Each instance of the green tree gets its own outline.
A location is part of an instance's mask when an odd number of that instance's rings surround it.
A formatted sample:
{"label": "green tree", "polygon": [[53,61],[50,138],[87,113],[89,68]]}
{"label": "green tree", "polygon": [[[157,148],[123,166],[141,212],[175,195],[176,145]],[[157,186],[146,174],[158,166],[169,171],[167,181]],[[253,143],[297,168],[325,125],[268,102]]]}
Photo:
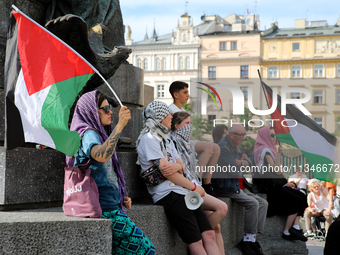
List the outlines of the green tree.
{"label": "green tree", "polygon": [[[337,137],[339,137],[340,135],[340,126],[339,128],[337,124],[335,125],[336,127],[336,128],[334,132],[334,133],[331,134]],[[340,122],[340,116],[337,116],[335,120],[335,123],[336,123]]]}
{"label": "green tree", "polygon": [[250,157],[250,156],[254,149],[255,141],[254,139],[248,136],[247,136],[243,142],[242,142],[241,146],[243,150],[248,157]]}
{"label": "green tree", "polygon": [[181,107],[188,112],[192,113],[192,111],[189,104],[185,103],[187,104],[185,104]]}
{"label": "green tree", "polygon": [[207,134],[211,134],[213,128],[213,124],[209,123],[209,121],[208,120],[204,118],[191,115],[191,121],[194,128],[192,136],[199,140],[201,139],[203,135]]}

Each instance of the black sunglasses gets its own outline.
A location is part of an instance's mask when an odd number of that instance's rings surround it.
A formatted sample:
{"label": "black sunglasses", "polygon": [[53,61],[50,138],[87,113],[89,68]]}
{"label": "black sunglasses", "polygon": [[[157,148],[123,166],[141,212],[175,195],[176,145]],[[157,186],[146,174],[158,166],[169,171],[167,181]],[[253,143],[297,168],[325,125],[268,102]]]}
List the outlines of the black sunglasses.
{"label": "black sunglasses", "polygon": [[109,114],[110,111],[112,111],[112,107],[109,103],[109,105],[107,105],[103,107],[102,107],[98,109],[103,109],[105,113],[105,114]]}
{"label": "black sunglasses", "polygon": [[241,134],[233,132],[234,134],[239,136],[244,137],[246,136],[246,133],[241,133]]}
{"label": "black sunglasses", "polygon": [[275,134],[271,134],[270,136],[274,138],[275,136]]}

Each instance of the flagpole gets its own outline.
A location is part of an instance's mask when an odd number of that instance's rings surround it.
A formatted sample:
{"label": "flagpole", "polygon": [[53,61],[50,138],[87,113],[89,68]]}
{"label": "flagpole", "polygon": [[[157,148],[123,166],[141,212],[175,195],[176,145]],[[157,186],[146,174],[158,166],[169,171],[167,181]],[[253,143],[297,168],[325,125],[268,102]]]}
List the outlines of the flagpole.
{"label": "flagpole", "polygon": [[264,88],[262,79],[259,69],[257,69],[257,70],[261,84],[261,85],[263,89],[264,94],[267,104],[268,107],[270,108],[271,107],[268,100],[266,93],[266,89]]}
{"label": "flagpole", "polygon": [[14,5],[10,6],[17,12],[19,13],[32,22],[47,32],[52,36],[61,42],[67,47],[71,50],[77,55],[93,69],[104,82],[109,88],[113,94],[122,108],[123,105],[118,97],[112,88],[109,84],[96,68],[91,64],[82,56],[71,47],[55,35],[52,33],[35,21],[21,11]]}

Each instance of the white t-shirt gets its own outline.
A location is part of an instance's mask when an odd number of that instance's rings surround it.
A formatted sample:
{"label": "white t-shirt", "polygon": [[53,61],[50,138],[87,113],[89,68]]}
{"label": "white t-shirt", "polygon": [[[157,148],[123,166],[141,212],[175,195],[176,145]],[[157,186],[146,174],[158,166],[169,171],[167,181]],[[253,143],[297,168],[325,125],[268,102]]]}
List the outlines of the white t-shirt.
{"label": "white t-shirt", "polygon": [[[302,177],[298,185],[298,188],[302,189],[306,189],[307,184],[308,180],[307,176],[304,174],[302,174]],[[292,181],[297,182],[299,180],[299,176],[298,178],[297,174],[295,174],[291,176],[290,177],[288,180],[288,182]]]}
{"label": "white t-shirt", "polygon": [[[164,154],[163,154],[159,140],[149,133],[147,133],[141,137],[139,144],[137,148],[138,156],[140,163],[142,171],[146,170],[152,166],[154,160],[164,158]],[[183,187],[166,180],[162,183],[154,187],[147,186],[148,191],[151,195],[154,203],[155,203],[166,196],[172,191],[181,195],[185,195],[190,191]],[[178,158],[180,158],[171,139],[167,139],[166,147],[167,155],[167,161],[175,163]]]}
{"label": "white t-shirt", "polygon": [[311,192],[313,202],[315,205],[317,209],[317,212],[321,212],[323,210],[327,210],[329,206],[329,202],[327,198],[327,197],[324,196],[321,191],[319,191],[320,195],[319,194],[319,198],[317,201],[316,198],[313,192]]}
{"label": "white t-shirt", "polygon": [[185,111],[185,109],[181,108],[181,109],[177,107],[174,103],[173,103],[169,105],[171,115],[172,114],[173,114],[180,111]]}

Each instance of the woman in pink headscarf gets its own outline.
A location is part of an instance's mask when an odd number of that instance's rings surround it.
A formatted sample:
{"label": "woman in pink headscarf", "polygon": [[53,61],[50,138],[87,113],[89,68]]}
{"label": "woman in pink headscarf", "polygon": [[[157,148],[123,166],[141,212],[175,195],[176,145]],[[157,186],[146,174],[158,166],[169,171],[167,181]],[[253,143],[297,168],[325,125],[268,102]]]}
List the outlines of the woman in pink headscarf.
{"label": "woman in pink headscarf", "polygon": [[300,215],[302,216],[307,205],[306,199],[303,194],[292,187],[292,183],[288,183],[282,173],[280,157],[283,152],[282,146],[280,144],[277,150],[275,146],[278,144],[274,129],[267,126],[258,130],[258,132],[254,148],[254,157],[255,163],[260,171],[259,178],[254,178],[253,183],[258,186],[259,192],[267,194],[267,200],[269,204],[268,208],[267,217],[275,215],[282,215],[287,216],[285,228],[282,234],[282,237],[287,240],[296,240],[307,241],[307,240],[299,226]]}

